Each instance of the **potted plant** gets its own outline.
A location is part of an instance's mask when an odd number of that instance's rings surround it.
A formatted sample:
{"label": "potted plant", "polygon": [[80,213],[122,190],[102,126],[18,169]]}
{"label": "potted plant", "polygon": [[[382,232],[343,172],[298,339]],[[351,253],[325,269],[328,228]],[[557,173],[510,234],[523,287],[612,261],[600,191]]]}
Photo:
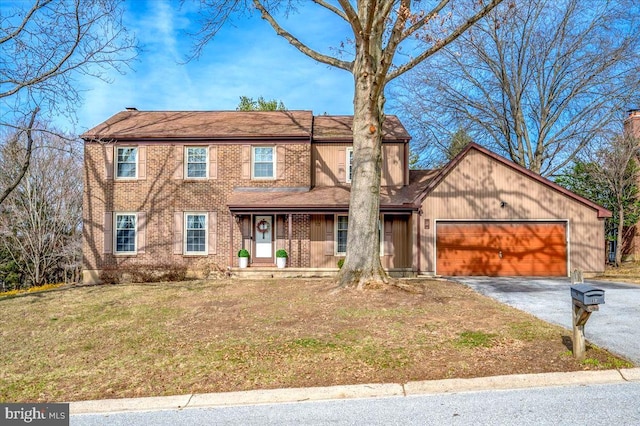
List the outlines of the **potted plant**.
{"label": "potted plant", "polygon": [[286,250],[282,249],[280,249],[276,251],[276,264],[278,268],[285,268],[286,264],[286,261],[288,257]]}
{"label": "potted plant", "polygon": [[244,249],[240,249],[238,253],[238,264],[240,268],[245,268],[248,266],[248,262],[250,254],[249,254],[248,250]]}

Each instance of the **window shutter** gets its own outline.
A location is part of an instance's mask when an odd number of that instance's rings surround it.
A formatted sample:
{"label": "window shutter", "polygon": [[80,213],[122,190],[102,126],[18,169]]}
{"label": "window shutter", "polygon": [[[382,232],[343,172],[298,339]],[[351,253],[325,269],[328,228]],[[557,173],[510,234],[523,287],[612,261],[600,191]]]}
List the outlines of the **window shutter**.
{"label": "window shutter", "polygon": [[137,253],[139,254],[144,254],[146,249],[146,212],[138,212],[136,217],[137,223],[136,237]]}
{"label": "window shutter", "polygon": [[175,161],[173,179],[183,179],[184,171],[184,167],[183,163],[184,157],[184,147],[180,145],[176,145],[174,149],[175,151]]}
{"label": "window shutter", "polygon": [[251,145],[243,145],[242,148],[242,154],[241,152],[242,157],[241,161],[242,163],[242,179],[251,179]]}
{"label": "window shutter", "polygon": [[113,253],[113,212],[105,212],[104,217],[104,247],[103,254],[109,254]]}
{"label": "window shutter", "polygon": [[338,157],[337,168],[338,168],[337,172],[338,182],[342,183],[346,182],[346,151],[344,148],[338,150]]}
{"label": "window shutter", "polygon": [[173,244],[173,254],[182,254],[183,250],[183,212],[174,212],[174,221]]}
{"label": "window shutter", "polygon": [[115,145],[106,145],[102,148],[104,149],[105,165],[105,172],[107,180],[114,180],[114,157]]}
{"label": "window shutter", "polygon": [[325,255],[333,256],[335,252],[334,249],[334,217],[330,215],[325,216]]}
{"label": "window shutter", "polygon": [[276,238],[278,239],[282,239],[286,238],[286,236],[285,232],[286,226],[285,217],[280,215],[276,217]]}
{"label": "window shutter", "polygon": [[208,232],[208,254],[213,255],[217,254],[216,247],[217,249],[217,211],[209,211]]}
{"label": "window shutter", "polygon": [[209,149],[209,178],[212,179],[217,179],[218,167],[218,161],[217,157],[218,153],[218,147],[216,146],[210,146]]}
{"label": "window shutter", "polygon": [[286,150],[285,146],[279,145],[276,150],[276,179],[285,179],[285,166]]}
{"label": "window shutter", "polygon": [[142,180],[146,179],[147,169],[147,146],[138,146],[138,179]]}
{"label": "window shutter", "polygon": [[383,216],[383,239],[384,237],[383,248],[384,252],[383,255],[393,255],[393,220],[387,218]]}

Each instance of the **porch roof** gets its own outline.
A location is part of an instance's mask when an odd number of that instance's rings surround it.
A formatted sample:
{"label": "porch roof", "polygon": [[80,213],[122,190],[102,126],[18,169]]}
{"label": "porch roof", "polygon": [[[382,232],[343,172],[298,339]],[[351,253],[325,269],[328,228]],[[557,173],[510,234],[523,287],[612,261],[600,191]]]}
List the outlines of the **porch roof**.
{"label": "porch roof", "polygon": [[[347,211],[349,206],[350,192],[350,186],[325,186],[327,187],[303,188],[236,188],[228,200],[227,205],[232,212],[247,212],[251,211],[287,213],[285,212],[303,212],[307,213],[341,211]],[[438,174],[438,170],[418,170],[410,172],[410,185],[402,187],[381,187],[380,207],[381,211],[409,211],[419,209],[419,204],[414,203],[414,199],[419,195],[433,178]]]}

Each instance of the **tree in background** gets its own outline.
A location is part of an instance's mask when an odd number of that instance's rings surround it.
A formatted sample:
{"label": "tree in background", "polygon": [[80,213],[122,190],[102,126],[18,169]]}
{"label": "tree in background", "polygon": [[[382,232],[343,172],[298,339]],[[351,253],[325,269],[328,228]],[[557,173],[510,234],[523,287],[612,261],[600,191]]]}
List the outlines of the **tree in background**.
{"label": "tree in background", "polygon": [[[47,131],[34,134],[34,143],[38,148],[33,151],[30,166],[16,188],[6,199],[0,208],[0,275],[4,275],[3,280],[16,287],[15,279],[20,279],[19,287],[27,287],[44,284],[49,282],[74,281],[78,278],[81,265],[82,170],[82,158],[80,146],[69,152],[69,137],[58,136],[58,131]],[[0,148],[0,163],[14,163],[24,158],[24,133],[11,134]],[[15,178],[10,175],[0,174],[0,185]]]}
{"label": "tree in background", "polygon": [[615,262],[616,266],[620,265],[622,258],[622,249],[627,243],[629,236],[625,231],[631,226],[636,224],[640,218],[640,203],[638,183],[640,179],[640,170],[637,159],[640,140],[627,135],[614,137],[607,146],[602,147],[589,156],[587,161],[576,161],[567,174],[558,177],[556,181],[561,185],[603,206],[612,211],[612,218],[608,219],[606,229],[607,235],[613,237],[617,243]]}
{"label": "tree in background", "polygon": [[256,101],[252,98],[245,96],[240,96],[240,101],[236,109],[238,111],[285,111],[287,110],[283,102],[275,99],[271,100],[265,100],[261,95]]}
{"label": "tree in background", "polygon": [[291,17],[296,10],[296,1],[260,1],[199,0],[203,21],[196,49],[196,54],[209,42],[232,15],[257,10],[276,32],[302,53],[315,60],[351,73],[354,79],[353,150],[353,172],[350,195],[346,257],[338,276],[339,286],[354,286],[360,289],[369,283],[386,282],[387,278],[380,261],[378,227],[382,157],[381,148],[386,86],[391,81],[408,71],[452,42],[495,7],[502,0],[426,0],[422,1],[402,0],[338,0],[335,4],[325,0],[315,0],[313,4],[337,19],[332,25],[334,32],[345,31],[350,35],[337,46],[314,47],[314,40],[305,43],[283,27],[277,11],[280,6],[284,12],[284,18]]}
{"label": "tree in background", "polygon": [[508,157],[516,163],[544,176],[550,176],[566,167],[579,152],[590,144],[606,143],[606,139],[620,123],[619,112],[640,102],[640,3],[634,0],[530,0],[516,3],[516,7],[500,7],[444,49],[442,54],[423,64],[398,84],[398,107],[411,128],[422,150],[438,150],[443,153],[454,129],[467,128],[474,140]]}
{"label": "tree in background", "polygon": [[1,106],[0,127],[13,130],[26,137],[25,149],[22,156],[9,164],[2,164],[2,168],[11,167],[15,169],[14,180],[5,182],[0,188],[0,206],[17,186],[28,170],[34,146],[33,133],[40,130],[37,125],[39,116],[46,121],[51,117],[62,115],[74,120],[74,112],[80,100],[77,77],[90,76],[107,80],[107,72],[113,70],[123,72],[127,63],[136,56],[135,41],[127,32],[122,23],[122,0],[33,0],[32,2],[24,1],[3,4],[0,19],[0,100]]}

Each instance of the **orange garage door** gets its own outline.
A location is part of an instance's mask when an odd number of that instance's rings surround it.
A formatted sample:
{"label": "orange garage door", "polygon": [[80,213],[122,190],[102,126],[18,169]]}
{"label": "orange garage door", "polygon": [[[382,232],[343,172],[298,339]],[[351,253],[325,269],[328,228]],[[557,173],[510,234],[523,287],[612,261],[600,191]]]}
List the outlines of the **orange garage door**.
{"label": "orange garage door", "polygon": [[437,258],[436,273],[440,275],[522,276],[567,276],[566,223],[514,222],[438,222],[436,230],[436,242]]}

